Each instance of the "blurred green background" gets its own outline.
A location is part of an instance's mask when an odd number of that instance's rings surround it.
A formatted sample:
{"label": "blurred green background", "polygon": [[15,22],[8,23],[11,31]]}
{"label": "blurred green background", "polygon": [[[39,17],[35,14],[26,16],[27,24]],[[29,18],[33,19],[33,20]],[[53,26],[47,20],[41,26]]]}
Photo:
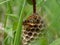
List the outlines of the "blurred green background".
{"label": "blurred green background", "polygon": [[[16,38],[15,31],[16,33],[16,28],[18,31],[19,29],[17,29],[17,27],[19,28],[18,24],[20,24],[21,27],[22,22],[22,18],[24,20],[25,19],[32,14],[33,10],[32,12],[33,8],[32,5],[31,0],[0,0],[0,24],[3,24],[1,25],[3,26],[0,25],[1,28],[0,29],[0,37],[4,38],[2,40],[2,45],[4,44],[5,45],[13,45],[14,43],[15,38],[14,40],[15,36]],[[38,39],[33,43],[30,44],[33,45],[60,45],[60,0],[36,0],[37,4],[37,13],[43,17],[47,25],[45,31],[46,29],[46,31],[45,35],[44,35]],[[3,27],[5,29],[2,30]],[[4,35],[1,34],[4,33]],[[20,18],[20,23],[19,21]],[[20,34],[21,36],[21,31]],[[19,37],[18,35],[17,37]],[[16,45],[18,45],[17,43]]]}

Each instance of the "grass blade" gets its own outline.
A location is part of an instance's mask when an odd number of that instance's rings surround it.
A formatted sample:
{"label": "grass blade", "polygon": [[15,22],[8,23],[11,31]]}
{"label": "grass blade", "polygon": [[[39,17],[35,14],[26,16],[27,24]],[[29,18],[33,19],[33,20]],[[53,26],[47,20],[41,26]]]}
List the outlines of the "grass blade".
{"label": "grass blade", "polygon": [[23,1],[22,5],[23,3],[21,11],[22,12],[18,15],[20,15],[18,24],[15,37],[14,44],[15,45],[21,45],[21,34],[22,26],[23,16],[22,15],[23,11],[26,1],[27,0],[21,0]]}

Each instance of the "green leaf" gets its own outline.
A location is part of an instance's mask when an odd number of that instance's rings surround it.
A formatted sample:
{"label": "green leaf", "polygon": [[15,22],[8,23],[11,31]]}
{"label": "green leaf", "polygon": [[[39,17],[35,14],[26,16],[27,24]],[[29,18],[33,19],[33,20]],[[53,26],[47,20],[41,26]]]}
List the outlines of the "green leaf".
{"label": "green leaf", "polygon": [[48,41],[46,37],[40,37],[40,38],[31,43],[31,45],[48,45],[47,41],[48,43]]}
{"label": "green leaf", "polygon": [[56,40],[51,43],[50,45],[60,45],[60,38]]}
{"label": "green leaf", "polygon": [[21,45],[21,34],[22,28],[23,16],[22,17],[23,12],[26,2],[26,0],[22,0],[22,5],[23,3],[21,11],[22,12],[18,11],[20,12],[19,15],[20,15],[17,28],[15,37],[14,41],[14,45]]}
{"label": "green leaf", "polygon": [[32,0],[27,0],[27,3],[31,5],[32,5]]}
{"label": "green leaf", "polygon": [[60,0],[56,0],[57,3],[60,7]]}

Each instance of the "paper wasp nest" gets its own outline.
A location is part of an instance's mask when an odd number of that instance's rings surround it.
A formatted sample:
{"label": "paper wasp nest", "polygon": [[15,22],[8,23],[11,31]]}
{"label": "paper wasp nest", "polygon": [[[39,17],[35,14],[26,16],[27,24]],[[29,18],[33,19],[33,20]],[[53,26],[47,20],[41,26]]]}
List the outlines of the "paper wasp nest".
{"label": "paper wasp nest", "polygon": [[37,39],[38,36],[42,34],[40,33],[43,33],[43,30],[45,26],[44,22],[42,18],[43,17],[39,17],[41,16],[37,14],[34,14],[30,16],[23,22],[23,24],[22,37],[22,45],[27,45],[32,41],[36,39]]}

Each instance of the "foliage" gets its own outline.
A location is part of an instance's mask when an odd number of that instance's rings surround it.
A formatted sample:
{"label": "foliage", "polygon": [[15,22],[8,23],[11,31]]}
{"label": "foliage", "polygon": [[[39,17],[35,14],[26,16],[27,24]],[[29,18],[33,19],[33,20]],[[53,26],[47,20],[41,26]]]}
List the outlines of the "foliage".
{"label": "foliage", "polygon": [[[0,0],[0,23],[1,21],[4,25],[4,30],[5,28],[4,33],[4,44],[7,45],[14,45],[12,44],[16,45],[21,45],[21,35],[22,25],[22,21],[32,14],[32,4],[30,0]],[[60,43],[60,38],[59,40],[60,36],[60,0],[36,0],[37,4],[37,13],[39,13],[42,17],[43,15],[44,20],[45,19],[47,26],[45,30],[46,30],[46,35],[44,36],[43,34],[43,37],[39,37],[39,39],[38,39],[33,43],[30,44],[35,45],[60,45],[59,41]],[[20,41],[20,44],[19,43]]]}

